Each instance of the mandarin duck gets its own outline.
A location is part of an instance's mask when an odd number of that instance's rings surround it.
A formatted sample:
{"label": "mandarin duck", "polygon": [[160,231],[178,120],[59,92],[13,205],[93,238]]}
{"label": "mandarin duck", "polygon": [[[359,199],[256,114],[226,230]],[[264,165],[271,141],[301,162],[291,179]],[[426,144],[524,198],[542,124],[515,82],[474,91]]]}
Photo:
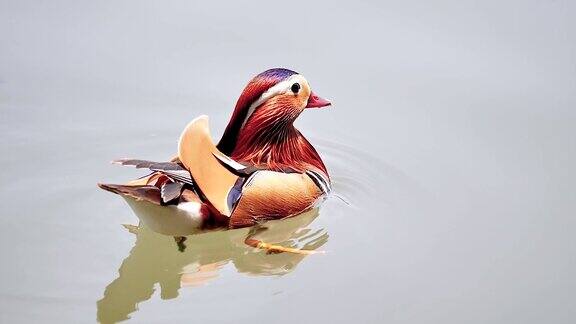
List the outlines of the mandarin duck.
{"label": "mandarin duck", "polygon": [[[133,159],[119,159],[112,163],[148,169],[153,173],[123,185],[111,184],[98,184],[100,188],[123,196],[144,224],[159,233],[174,236],[179,244],[184,240],[185,236],[201,230],[219,228],[233,229],[257,225],[265,221],[291,217],[316,207],[324,200],[331,190],[330,177],[321,157],[307,139],[292,124],[304,109],[325,107],[331,105],[329,101],[316,95],[305,78],[297,72],[281,68],[274,68],[258,74],[247,84],[239,98],[223,135],[216,146],[211,139],[207,116],[200,116],[190,122],[181,134],[178,144],[178,155],[169,162],[157,162]],[[292,249],[288,249],[247,238],[246,244],[276,252],[306,253]]]}

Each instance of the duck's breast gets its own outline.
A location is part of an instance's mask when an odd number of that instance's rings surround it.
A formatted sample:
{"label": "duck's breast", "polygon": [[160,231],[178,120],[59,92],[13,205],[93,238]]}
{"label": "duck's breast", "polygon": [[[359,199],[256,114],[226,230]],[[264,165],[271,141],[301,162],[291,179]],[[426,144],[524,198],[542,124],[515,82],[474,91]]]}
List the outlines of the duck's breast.
{"label": "duck's breast", "polygon": [[270,171],[258,171],[249,177],[243,186],[241,195],[231,215],[229,226],[235,228],[255,225],[258,221],[284,218],[298,214],[314,206],[318,199],[322,197],[325,193],[311,178],[308,174],[298,173],[285,173]]}

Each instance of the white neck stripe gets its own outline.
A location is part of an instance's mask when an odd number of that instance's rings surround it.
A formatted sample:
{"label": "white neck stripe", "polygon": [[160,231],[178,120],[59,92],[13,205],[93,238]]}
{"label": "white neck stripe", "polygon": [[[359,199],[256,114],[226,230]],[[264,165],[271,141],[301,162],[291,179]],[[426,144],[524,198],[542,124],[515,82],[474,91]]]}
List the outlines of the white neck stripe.
{"label": "white neck stripe", "polygon": [[255,109],[271,98],[277,95],[285,93],[290,89],[292,84],[298,79],[299,80],[303,79],[302,75],[296,74],[291,76],[287,79],[273,86],[266,91],[255,101],[251,104],[241,126],[243,128],[250,116],[254,113]]}

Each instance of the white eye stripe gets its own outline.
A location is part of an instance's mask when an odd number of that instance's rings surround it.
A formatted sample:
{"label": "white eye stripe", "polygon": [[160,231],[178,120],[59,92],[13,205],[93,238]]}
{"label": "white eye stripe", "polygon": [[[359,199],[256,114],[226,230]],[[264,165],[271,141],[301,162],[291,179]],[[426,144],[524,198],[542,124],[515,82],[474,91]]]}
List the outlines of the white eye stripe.
{"label": "white eye stripe", "polygon": [[243,128],[249,118],[254,112],[256,108],[271,98],[277,95],[286,93],[287,91],[291,91],[291,87],[293,83],[297,82],[302,85],[306,80],[301,75],[295,74],[290,77],[286,80],[282,81],[270,88],[266,91],[255,101],[251,104],[246,115],[242,124],[241,128]]}

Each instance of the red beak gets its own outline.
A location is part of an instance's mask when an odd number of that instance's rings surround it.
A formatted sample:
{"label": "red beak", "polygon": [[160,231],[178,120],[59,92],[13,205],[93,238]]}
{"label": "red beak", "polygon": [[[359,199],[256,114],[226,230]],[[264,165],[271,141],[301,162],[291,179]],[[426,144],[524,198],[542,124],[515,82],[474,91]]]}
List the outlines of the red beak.
{"label": "red beak", "polygon": [[325,99],[318,96],[313,92],[311,92],[307,103],[306,108],[319,108],[331,105],[331,102]]}

